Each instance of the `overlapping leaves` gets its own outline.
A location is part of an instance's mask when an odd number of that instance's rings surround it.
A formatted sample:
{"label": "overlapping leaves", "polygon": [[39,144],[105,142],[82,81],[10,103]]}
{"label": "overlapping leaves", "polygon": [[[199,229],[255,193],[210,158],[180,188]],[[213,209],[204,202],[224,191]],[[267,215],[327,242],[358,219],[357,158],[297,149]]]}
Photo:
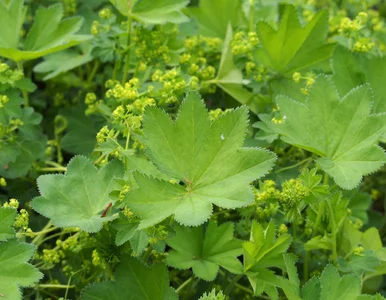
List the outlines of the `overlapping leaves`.
{"label": "overlapping leaves", "polygon": [[176,232],[176,236],[168,239],[167,244],[174,249],[168,253],[167,260],[167,264],[178,269],[185,269],[192,268],[195,275],[205,280],[210,281],[214,280],[218,272],[220,266],[233,273],[242,274],[242,266],[237,257],[242,254],[242,241],[233,238],[233,233],[234,227],[232,223],[226,223],[219,226],[212,222],[209,222],[204,235],[203,226],[190,228],[177,225],[175,228]]}
{"label": "overlapping leaves", "polygon": [[151,226],[174,214],[176,221],[185,225],[196,226],[205,222],[210,216],[212,212],[212,204],[225,208],[233,208],[245,206],[253,201],[253,195],[249,187],[249,183],[267,173],[275,161],[275,155],[267,150],[243,147],[244,135],[247,125],[248,111],[245,106],[231,111],[212,123],[209,119],[208,114],[198,94],[191,91],[182,104],[175,122],[164,112],[158,108],[153,107],[146,110],[143,120],[144,134],[144,142],[147,148],[147,155],[158,167],[161,171],[184,184],[180,185],[146,176],[138,172],[133,174],[139,188],[131,191],[126,196],[126,200],[130,208],[143,219],[139,228]]}

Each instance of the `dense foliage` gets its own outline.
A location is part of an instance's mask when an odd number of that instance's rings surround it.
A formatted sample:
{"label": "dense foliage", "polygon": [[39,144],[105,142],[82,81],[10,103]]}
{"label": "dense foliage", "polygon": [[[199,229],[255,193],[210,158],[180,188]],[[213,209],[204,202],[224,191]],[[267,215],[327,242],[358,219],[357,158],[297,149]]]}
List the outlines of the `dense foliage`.
{"label": "dense foliage", "polygon": [[386,2],[377,0],[86,0],[0,0],[0,299],[117,299],[202,299],[376,300],[385,299],[386,249],[386,218],[384,212],[386,161]]}

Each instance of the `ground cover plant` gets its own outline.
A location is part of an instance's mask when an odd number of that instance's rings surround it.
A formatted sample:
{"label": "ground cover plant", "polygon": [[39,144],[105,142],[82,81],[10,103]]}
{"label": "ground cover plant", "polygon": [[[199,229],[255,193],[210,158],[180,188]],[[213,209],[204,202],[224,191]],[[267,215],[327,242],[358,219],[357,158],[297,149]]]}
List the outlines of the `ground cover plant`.
{"label": "ground cover plant", "polygon": [[386,177],[384,144],[386,140],[386,2],[378,0],[198,0],[0,0],[0,299],[120,299],[198,299],[381,300],[386,296],[384,277],[386,273],[386,219],[385,215]]}

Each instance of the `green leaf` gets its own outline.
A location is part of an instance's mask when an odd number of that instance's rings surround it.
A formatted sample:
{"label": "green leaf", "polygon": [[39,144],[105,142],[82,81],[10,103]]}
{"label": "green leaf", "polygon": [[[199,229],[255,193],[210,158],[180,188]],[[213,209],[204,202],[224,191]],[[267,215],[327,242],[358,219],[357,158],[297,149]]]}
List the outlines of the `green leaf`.
{"label": "green leaf", "polygon": [[196,226],[202,224],[212,215],[212,204],[225,208],[235,208],[245,206],[253,202],[253,196],[249,186],[250,182],[264,175],[271,169],[275,159],[275,155],[267,150],[242,147],[247,124],[248,112],[246,107],[237,108],[211,123],[199,94],[191,91],[183,102],[175,122],[170,119],[167,114],[158,108],[147,108],[143,118],[144,142],[147,148],[147,155],[163,173],[184,183],[184,186],[134,173],[134,177],[139,187],[129,192],[126,196],[126,201],[133,212],[142,218],[140,228],[151,226],[174,214],[175,220],[183,225]]}
{"label": "green leaf", "polygon": [[133,238],[138,231],[136,231],[136,230],[138,226],[138,222],[136,222],[123,216],[120,216],[119,219],[115,220],[113,224],[112,222],[112,226],[116,231],[117,229],[117,234],[115,242],[117,246],[119,246],[123,244]]}
{"label": "green leaf", "polygon": [[4,299],[21,300],[22,298],[22,294],[19,287],[27,287],[40,280],[43,275],[33,266],[28,263],[35,251],[35,246],[30,244],[22,243],[16,240],[11,240],[6,242],[0,243],[0,293]]}
{"label": "green leaf", "polygon": [[12,238],[15,237],[15,231],[12,227],[17,213],[16,209],[9,207],[0,207],[0,242],[2,242]]}
{"label": "green leaf", "polygon": [[105,300],[103,299],[118,300],[124,299],[131,300],[177,300],[178,296],[174,290],[169,285],[169,280],[166,266],[161,264],[153,266],[151,269],[147,267],[137,260],[127,255],[123,257],[116,270],[114,281],[96,283],[87,287],[82,290],[81,299],[84,300]]}
{"label": "green leaf", "polygon": [[51,219],[53,225],[60,227],[78,227],[87,232],[96,232],[101,230],[103,223],[112,219],[114,217],[101,217],[101,215],[110,202],[115,202],[108,197],[110,192],[117,188],[114,178],[123,176],[123,167],[121,163],[117,161],[110,162],[99,170],[86,158],[81,156],[77,156],[68,163],[66,175],[42,175],[37,179],[38,186],[41,196],[33,199],[32,204],[33,209],[39,213]]}
{"label": "green leaf", "polygon": [[361,286],[360,277],[353,275],[345,275],[342,277],[340,277],[335,267],[330,265],[325,268],[320,279],[321,293],[320,300],[331,300],[329,299],[339,300],[356,299],[360,294],[361,290]]}
{"label": "green leaf", "polygon": [[255,113],[259,112],[258,111],[257,104],[253,102],[253,94],[244,88],[243,85],[248,82],[243,79],[243,75],[241,71],[234,65],[232,52],[230,43],[231,43],[233,37],[232,28],[229,23],[228,28],[224,42],[220,64],[217,77],[210,81],[214,83],[235,99],[242,104],[248,105],[250,110]]}
{"label": "green leaf", "polygon": [[91,55],[92,47],[90,43],[84,43],[89,45],[83,47],[79,50],[67,50],[56,53],[51,54],[45,57],[44,61],[38,64],[33,68],[34,72],[39,73],[49,73],[42,80],[48,80],[66,72],[70,71],[91,61],[94,57]]}
{"label": "green leaf", "polygon": [[279,280],[273,271],[272,271],[267,268],[274,267],[286,270],[286,266],[283,255],[286,252],[292,241],[291,236],[288,234],[281,235],[276,238],[276,226],[273,220],[270,221],[266,229],[265,229],[253,219],[250,239],[251,240],[243,243],[244,253],[244,270],[246,273],[254,291],[256,296],[260,295],[264,292],[268,294],[273,299],[278,299],[277,289],[276,288],[279,284]]}
{"label": "green leaf", "polygon": [[300,295],[300,282],[299,277],[297,273],[296,264],[295,266],[296,261],[292,256],[288,254],[284,254],[283,256],[286,268],[286,271],[288,275],[288,279],[287,279],[280,277],[280,288],[282,288],[285,294],[289,300],[301,300]]}
{"label": "green leaf", "polygon": [[316,14],[312,20],[306,25],[302,27],[299,21],[295,7],[291,5],[287,5],[281,18],[277,31],[265,22],[259,22],[257,25],[257,32],[262,46],[256,53],[257,59],[263,63],[269,68],[281,74],[290,74],[295,71],[314,65],[327,59],[331,56],[334,45],[324,43],[328,30],[328,15],[327,11],[323,10]]}
{"label": "green leaf", "polygon": [[366,80],[371,86],[373,90],[374,96],[374,104],[373,111],[379,113],[386,112],[386,87],[384,79],[386,75],[386,57],[372,57],[374,58],[363,60],[363,67],[366,79]]}
{"label": "green leaf", "polygon": [[[24,46],[22,50],[18,49],[19,42],[18,39],[20,35],[20,29],[24,21],[25,13],[24,0],[12,0],[7,6],[4,0],[0,1],[0,26],[3,28],[11,28],[8,32],[0,37],[0,56],[19,62],[25,60],[29,60],[33,59],[74,46],[86,40],[88,40],[93,36],[87,35],[75,35],[79,30],[82,24],[82,17],[74,17],[61,20],[63,16],[63,8],[61,4],[53,5],[47,8],[41,7],[38,9],[34,18],[34,22],[24,42]],[[11,33],[14,37],[10,38]]]}
{"label": "green leaf", "polygon": [[240,1],[232,0],[200,0],[199,7],[190,8],[190,11],[195,19],[197,20],[199,27],[198,33],[205,36],[224,38],[227,32],[228,25],[230,22],[234,28],[242,23],[242,14],[241,5]]}
{"label": "green leaf", "polygon": [[216,277],[220,266],[233,273],[242,274],[242,267],[241,262],[236,258],[242,254],[242,241],[233,238],[234,227],[233,223],[227,223],[217,226],[214,222],[210,222],[204,234],[204,226],[191,228],[177,225],[175,226],[176,236],[168,239],[166,242],[172,249],[169,253],[166,260],[168,265],[178,269],[186,269],[193,268],[194,275],[208,281],[213,281]]}
{"label": "green leaf", "polygon": [[24,0],[13,0],[9,1],[1,0],[0,3],[0,27],[2,28],[2,32],[0,38],[0,48],[12,48],[16,49],[18,46],[22,28],[26,15],[27,9],[24,5]]}
{"label": "green leaf", "polygon": [[130,8],[127,0],[109,0],[119,11],[122,15],[126,16],[131,15],[135,19],[142,22],[150,24],[163,24],[168,22],[173,23],[181,23],[189,21],[189,18],[180,11],[189,4],[189,0],[159,0],[155,1],[149,0],[135,1],[134,0]]}
{"label": "green leaf", "polygon": [[284,141],[290,144],[317,154],[322,157],[316,160],[322,169],[333,178],[338,185],[345,189],[353,189],[359,184],[363,176],[378,170],[386,162],[385,153],[377,144],[378,140],[385,131],[386,119],[386,114],[371,114],[372,101],[371,88],[367,85],[357,87],[341,99],[338,95],[333,83],[325,76],[318,76],[310,89],[305,103],[297,102],[284,96],[277,96],[276,101],[285,120],[282,124],[269,124],[270,128],[275,128],[277,132],[281,134]]}

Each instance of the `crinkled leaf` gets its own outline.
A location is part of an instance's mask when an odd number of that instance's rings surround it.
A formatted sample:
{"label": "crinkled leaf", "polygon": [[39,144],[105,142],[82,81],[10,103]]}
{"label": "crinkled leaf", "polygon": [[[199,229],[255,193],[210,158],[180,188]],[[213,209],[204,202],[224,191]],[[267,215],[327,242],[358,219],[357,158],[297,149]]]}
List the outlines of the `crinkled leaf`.
{"label": "crinkled leaf", "polygon": [[32,257],[36,247],[30,244],[21,243],[15,239],[0,243],[0,293],[3,299],[16,300],[22,300],[22,294],[19,288],[29,286],[41,279],[43,275],[33,266],[28,263],[31,258]]}
{"label": "crinkled leaf", "polygon": [[242,267],[241,263],[237,258],[242,252],[241,241],[233,238],[234,227],[232,223],[227,223],[217,226],[214,222],[210,222],[206,229],[204,235],[204,226],[192,228],[176,225],[175,229],[176,233],[175,237],[170,238],[165,242],[173,249],[169,253],[166,261],[168,265],[180,269],[185,269],[192,268],[195,275],[205,280],[210,281],[214,280],[216,276],[220,266],[233,273],[242,274]]}
{"label": "crinkled leaf", "polygon": [[257,25],[257,32],[261,42],[261,46],[256,53],[257,59],[273,70],[282,74],[289,74],[294,71],[309,67],[327,59],[331,56],[334,45],[330,44],[325,44],[325,40],[328,30],[328,12],[323,10],[317,13],[311,21],[303,27],[300,23],[294,6],[287,5],[281,18],[277,31],[265,22],[259,22]]}
{"label": "crinkled leaf", "polygon": [[[0,55],[18,62],[20,61],[33,59],[74,46],[92,37],[88,35],[75,35],[79,30],[82,24],[82,17],[74,17],[61,20],[63,16],[63,8],[61,4],[53,5],[47,8],[39,7],[34,18],[34,22],[24,42],[24,46],[22,50],[18,50],[19,39],[20,34],[15,33],[20,32],[21,25],[23,24],[25,15],[24,0],[13,0],[6,6],[5,1],[3,0],[0,3],[0,10],[6,17],[0,15],[0,25],[5,22],[1,28],[10,28],[13,29],[0,37]],[[9,37],[10,34],[16,34],[10,41]]]}
{"label": "crinkled leaf", "polygon": [[178,296],[174,290],[169,285],[169,281],[167,269],[165,265],[159,264],[149,268],[134,258],[133,258],[126,254],[121,260],[115,272],[115,281],[101,282],[89,286],[82,290],[81,299],[84,300],[103,300],[107,299],[114,300],[119,300],[123,299],[130,300],[177,300]]}
{"label": "crinkled leaf", "polygon": [[230,0],[200,0],[198,8],[197,6],[189,9],[195,19],[197,20],[199,27],[199,34],[206,36],[217,37],[224,39],[226,34],[229,22],[233,27],[237,26],[241,24],[243,19],[240,1]]}
{"label": "crinkled leaf", "polygon": [[126,200],[130,208],[143,219],[139,228],[151,226],[174,214],[176,220],[181,224],[197,226],[204,223],[210,216],[212,212],[212,204],[225,208],[233,208],[245,206],[253,201],[253,196],[249,186],[250,182],[264,175],[271,169],[275,159],[275,155],[267,150],[242,147],[247,124],[248,112],[246,107],[237,108],[211,123],[202,101],[197,93],[191,92],[187,96],[180,109],[176,121],[171,120],[168,115],[158,108],[146,108],[143,121],[144,133],[144,142],[147,148],[147,155],[163,173],[184,183],[184,185],[173,184],[167,181],[155,179],[135,172],[134,177],[139,187],[129,192],[126,196]]}
{"label": "crinkled leaf", "polygon": [[363,176],[378,170],[386,161],[385,152],[376,144],[385,131],[386,119],[386,114],[371,114],[372,101],[371,88],[367,85],[359,86],[342,98],[340,98],[331,80],[324,76],[319,76],[310,89],[309,94],[305,103],[298,102],[284,96],[277,97],[276,101],[285,120],[282,124],[270,124],[270,128],[275,128],[285,142],[315,153],[322,157],[316,161],[326,173],[333,177],[336,183],[344,189],[352,189],[359,184]]}
{"label": "crinkled leaf", "polygon": [[98,232],[102,227],[103,223],[112,219],[112,216],[101,217],[101,215],[110,202],[115,202],[109,198],[109,193],[118,187],[113,178],[123,176],[123,167],[121,163],[117,161],[110,162],[99,170],[86,158],[81,156],[77,156],[68,163],[66,174],[44,175],[40,176],[37,181],[41,196],[33,199],[32,206],[36,211],[50,219],[55,226],[62,227],[78,227],[87,232]]}
{"label": "crinkled leaf", "polygon": [[16,209],[9,207],[0,207],[0,242],[2,242],[12,238],[15,236],[15,231],[12,227],[17,213]]}
{"label": "crinkled leaf", "polygon": [[230,44],[233,37],[232,26],[229,23],[228,28],[224,42],[220,64],[217,77],[211,81],[214,83],[239,102],[242,104],[246,104],[252,112],[257,113],[257,104],[253,102],[253,94],[247,90],[243,86],[244,82],[242,72],[235,66],[233,61],[233,57]]}

